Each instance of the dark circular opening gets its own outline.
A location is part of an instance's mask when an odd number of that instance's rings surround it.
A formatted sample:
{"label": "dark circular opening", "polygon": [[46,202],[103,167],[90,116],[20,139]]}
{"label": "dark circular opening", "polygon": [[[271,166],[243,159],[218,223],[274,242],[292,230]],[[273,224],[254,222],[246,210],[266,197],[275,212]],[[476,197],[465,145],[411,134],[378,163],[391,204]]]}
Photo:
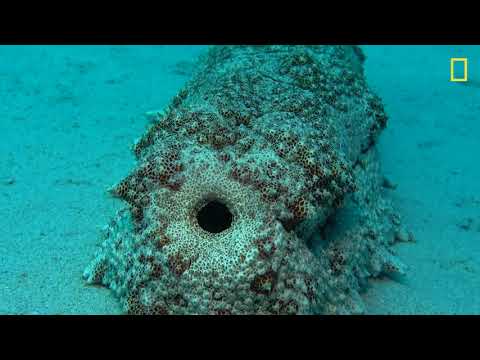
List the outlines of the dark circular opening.
{"label": "dark circular opening", "polygon": [[197,220],[200,227],[204,230],[211,233],[219,233],[229,228],[231,225],[233,218],[232,214],[226,205],[217,200],[214,200],[209,202],[200,209],[197,214]]}

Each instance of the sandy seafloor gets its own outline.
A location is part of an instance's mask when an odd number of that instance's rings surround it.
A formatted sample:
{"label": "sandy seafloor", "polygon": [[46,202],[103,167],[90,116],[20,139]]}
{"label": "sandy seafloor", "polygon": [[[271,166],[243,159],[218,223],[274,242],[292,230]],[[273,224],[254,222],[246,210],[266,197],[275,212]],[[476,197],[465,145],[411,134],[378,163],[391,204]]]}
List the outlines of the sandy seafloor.
{"label": "sandy seafloor", "polygon": [[[116,300],[107,289],[85,286],[81,275],[99,243],[98,232],[123,204],[106,196],[105,190],[128,173],[135,163],[129,147],[143,132],[147,123],[144,112],[163,108],[188,78],[189,62],[202,48],[183,46],[0,46],[0,284],[0,314],[118,314],[121,310]],[[393,280],[386,278],[372,280],[363,295],[368,314],[480,314],[480,46],[365,46],[367,79],[384,101],[391,120],[379,144],[385,176],[398,187],[386,191],[396,204],[417,242],[397,244],[394,249],[410,269],[405,278]],[[449,82],[449,58],[463,56],[469,57],[470,86]]]}

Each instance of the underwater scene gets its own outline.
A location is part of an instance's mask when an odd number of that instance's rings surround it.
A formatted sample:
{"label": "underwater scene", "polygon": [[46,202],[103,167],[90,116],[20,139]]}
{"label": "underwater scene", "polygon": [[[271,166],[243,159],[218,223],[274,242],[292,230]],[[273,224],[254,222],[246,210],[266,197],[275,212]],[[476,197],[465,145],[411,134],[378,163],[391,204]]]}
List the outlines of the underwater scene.
{"label": "underwater scene", "polygon": [[350,314],[389,315],[480,314],[480,46],[455,45],[315,45],[221,46],[153,45],[0,45],[0,315],[104,314],[161,315],[205,314],[210,315],[344,315]]}

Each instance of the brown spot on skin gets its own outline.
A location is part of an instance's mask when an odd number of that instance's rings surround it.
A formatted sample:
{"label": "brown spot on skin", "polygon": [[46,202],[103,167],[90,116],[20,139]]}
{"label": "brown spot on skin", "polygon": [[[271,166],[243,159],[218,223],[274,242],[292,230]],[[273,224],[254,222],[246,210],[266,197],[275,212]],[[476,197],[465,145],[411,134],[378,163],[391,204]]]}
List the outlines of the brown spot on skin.
{"label": "brown spot on skin", "polygon": [[299,220],[294,218],[293,218],[286,220],[282,220],[281,223],[285,230],[288,232],[292,231],[298,224],[299,222]]}
{"label": "brown spot on skin", "polygon": [[151,277],[156,278],[160,278],[163,273],[163,270],[161,264],[156,263],[152,263],[152,268]]}
{"label": "brown spot on skin", "polygon": [[132,291],[128,296],[126,300],[126,302],[127,314],[132,315],[140,315],[144,313],[144,308],[142,304],[140,302],[139,295],[138,291]]}
{"label": "brown spot on skin", "polygon": [[150,312],[153,315],[167,315],[169,314],[167,309],[163,306],[160,304],[156,304],[151,307]]}
{"label": "brown spot on skin", "polygon": [[225,163],[229,161],[230,159],[230,155],[227,153],[223,153],[223,152],[219,154],[218,157],[220,160],[221,161]]}
{"label": "brown spot on skin", "polygon": [[157,238],[155,242],[155,247],[159,250],[160,250],[165,246],[169,244],[171,240],[165,235],[162,233],[160,233]]}
{"label": "brown spot on skin", "polygon": [[307,202],[303,196],[297,198],[293,203],[289,204],[288,208],[291,212],[293,216],[294,217],[290,220],[284,223],[285,228],[286,228],[288,232],[289,230],[294,228],[297,224],[306,218],[307,214]]}
{"label": "brown spot on skin", "polygon": [[330,267],[332,271],[335,275],[339,274],[343,268],[346,262],[346,258],[342,251],[336,248],[331,249],[331,256],[329,260],[330,264]]}
{"label": "brown spot on skin", "polygon": [[256,276],[252,282],[250,286],[251,290],[258,294],[268,295],[272,293],[276,285],[276,281],[277,273],[272,270],[269,270],[264,274]]}
{"label": "brown spot on skin", "polygon": [[100,284],[104,276],[107,269],[107,266],[105,262],[100,262],[95,269],[94,274],[92,278],[92,282],[96,284]]}
{"label": "brown spot on skin", "polygon": [[182,183],[183,182],[177,181],[173,183],[169,183],[165,186],[168,188],[172,190],[173,191],[179,191],[181,189]]}
{"label": "brown spot on skin", "polygon": [[178,306],[184,307],[188,304],[187,303],[183,297],[179,294],[176,294],[172,299],[172,303]]}
{"label": "brown spot on skin", "polygon": [[216,315],[232,315],[232,312],[230,310],[226,309],[218,309],[213,312]]}
{"label": "brown spot on skin", "polygon": [[155,175],[154,170],[155,166],[154,166],[153,162],[149,161],[151,162],[146,163],[138,172],[141,177],[142,175],[148,178],[154,178]]}
{"label": "brown spot on skin", "polygon": [[131,208],[131,212],[133,219],[139,222],[143,219],[143,212],[142,208],[141,208],[137,206],[132,206]]}
{"label": "brown spot on skin", "polygon": [[268,237],[266,238],[257,240],[257,248],[259,252],[260,258],[265,259],[271,257],[274,253],[276,249],[275,244],[274,246],[272,237]]}
{"label": "brown spot on skin", "polygon": [[125,199],[127,199],[126,198],[128,191],[128,182],[126,178],[125,180],[121,181],[118,185],[113,188],[112,194],[120,198]]}
{"label": "brown spot on skin", "polygon": [[186,260],[180,255],[182,254],[177,253],[176,255],[172,256],[169,257],[169,267],[172,273],[173,273],[177,276],[181,276],[190,266],[192,262],[191,260]]}
{"label": "brown spot on skin", "polygon": [[279,314],[288,315],[294,315],[298,313],[298,304],[296,303],[292,300],[291,300],[287,302],[281,302],[280,311],[279,309]]}
{"label": "brown spot on skin", "polygon": [[310,302],[312,302],[313,301],[315,297],[315,293],[313,284],[313,280],[311,278],[307,277],[305,280],[305,284],[307,288],[307,291],[305,295]]}

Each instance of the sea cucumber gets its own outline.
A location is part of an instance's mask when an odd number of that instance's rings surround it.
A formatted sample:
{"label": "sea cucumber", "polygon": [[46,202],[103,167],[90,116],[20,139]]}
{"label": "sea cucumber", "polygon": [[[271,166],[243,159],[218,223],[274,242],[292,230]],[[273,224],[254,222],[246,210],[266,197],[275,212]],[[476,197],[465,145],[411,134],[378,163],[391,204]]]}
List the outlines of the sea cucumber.
{"label": "sea cucumber", "polygon": [[127,204],[104,230],[102,244],[84,273],[87,283],[107,286],[117,295],[127,314],[347,314],[364,312],[359,292],[369,277],[384,273],[404,273],[405,267],[393,254],[390,248],[402,226],[398,215],[382,196],[382,179],[374,142],[388,121],[381,99],[368,88],[363,71],[364,54],[357,46],[217,46],[209,49],[199,60],[192,78],[172,100],[168,107],[153,117],[149,128],[133,147],[139,165],[109,191]]}

